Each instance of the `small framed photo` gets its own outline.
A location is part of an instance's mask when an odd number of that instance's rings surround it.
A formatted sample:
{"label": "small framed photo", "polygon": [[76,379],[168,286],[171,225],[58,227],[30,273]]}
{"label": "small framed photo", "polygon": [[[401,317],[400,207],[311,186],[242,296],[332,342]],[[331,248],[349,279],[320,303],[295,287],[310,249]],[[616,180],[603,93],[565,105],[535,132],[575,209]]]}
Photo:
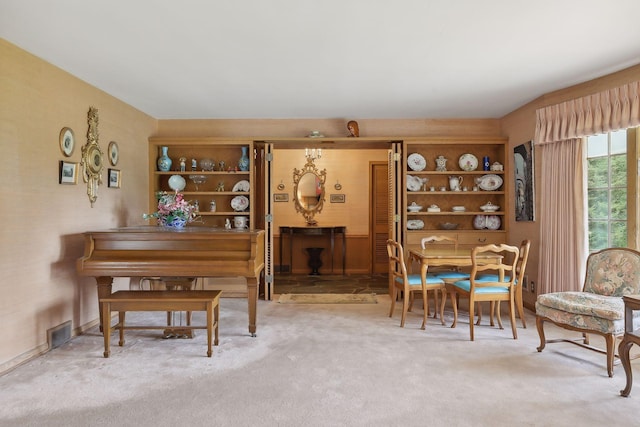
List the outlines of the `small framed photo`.
{"label": "small framed photo", "polygon": [[108,146],[108,153],[110,162],[112,166],[116,166],[118,162],[119,158],[119,150],[117,142],[113,141],[111,141]]}
{"label": "small framed photo", "polygon": [[289,201],[289,197],[288,193],[274,193],[274,202],[287,202]]}
{"label": "small framed photo", "polygon": [[74,135],[73,130],[67,127],[63,127],[60,132],[59,136],[59,140],[60,148],[65,157],[70,157],[73,153],[75,146],[75,139]]}
{"label": "small framed photo", "polygon": [[108,187],[113,188],[120,188],[121,184],[121,171],[117,169],[108,169]]}
{"label": "small framed photo", "polygon": [[330,197],[330,203],[345,203],[345,194],[331,194]]}
{"label": "small framed photo", "polygon": [[74,185],[77,184],[78,167],[78,163],[74,162],[69,162],[62,160],[59,164],[59,184],[70,184]]}

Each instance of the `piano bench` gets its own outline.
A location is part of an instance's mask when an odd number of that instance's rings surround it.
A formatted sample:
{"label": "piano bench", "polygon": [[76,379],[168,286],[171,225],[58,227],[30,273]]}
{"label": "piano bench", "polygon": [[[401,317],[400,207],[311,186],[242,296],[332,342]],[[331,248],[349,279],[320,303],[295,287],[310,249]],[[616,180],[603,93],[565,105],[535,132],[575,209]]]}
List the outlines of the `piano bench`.
{"label": "piano bench", "polygon": [[[112,329],[119,329],[119,345],[124,346],[124,329],[207,329],[208,358],[212,356],[212,335],[214,339],[213,345],[218,345],[219,300],[221,291],[124,291],[119,291],[99,300],[104,322],[103,329],[105,350],[103,354],[106,359],[110,354],[110,338]],[[207,315],[207,326],[125,326],[125,315],[127,311],[205,311]],[[116,310],[119,314],[119,322],[111,327],[111,312]]]}

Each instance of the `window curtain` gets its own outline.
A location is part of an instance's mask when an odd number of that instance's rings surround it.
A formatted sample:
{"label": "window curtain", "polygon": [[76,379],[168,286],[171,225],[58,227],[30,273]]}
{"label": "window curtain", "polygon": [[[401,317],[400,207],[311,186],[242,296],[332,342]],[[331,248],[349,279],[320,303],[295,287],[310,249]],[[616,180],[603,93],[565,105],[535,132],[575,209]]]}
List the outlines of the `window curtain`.
{"label": "window curtain", "polygon": [[586,184],[582,166],[585,155],[585,142],[581,139],[571,139],[553,144],[542,145],[538,151],[542,159],[540,215],[540,247],[538,279],[540,293],[546,293],[572,290],[576,291],[582,288],[588,245],[587,228],[587,211],[584,207]]}
{"label": "window curtain", "polygon": [[584,272],[588,249],[585,168],[585,144],[582,137],[640,125],[640,105],[639,92],[640,82],[633,82],[623,86],[536,110],[537,118],[534,143],[538,148],[542,167],[541,182],[540,249],[538,273],[539,293],[575,290],[581,290],[584,278]]}

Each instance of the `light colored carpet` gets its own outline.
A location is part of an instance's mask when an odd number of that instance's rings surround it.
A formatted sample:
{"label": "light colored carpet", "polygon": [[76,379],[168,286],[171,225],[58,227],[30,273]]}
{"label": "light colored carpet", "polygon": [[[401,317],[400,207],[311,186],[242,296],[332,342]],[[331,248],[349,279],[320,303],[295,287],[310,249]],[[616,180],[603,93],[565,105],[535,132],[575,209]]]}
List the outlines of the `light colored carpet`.
{"label": "light colored carpet", "polygon": [[376,304],[377,300],[375,294],[284,294],[279,297],[279,303],[284,304]]}
{"label": "light colored carpet", "polygon": [[[618,396],[626,380],[621,366],[616,366],[614,378],[607,378],[605,356],[570,344],[549,344],[541,354],[536,351],[538,340],[533,316],[529,313],[527,330],[518,325],[519,339],[513,341],[507,319],[505,331],[487,326],[476,327],[476,342],[469,342],[468,318],[461,317],[456,329],[450,329],[451,313],[446,313],[447,327],[430,318],[424,331],[420,329],[422,311],[417,307],[408,316],[405,328],[399,328],[400,304],[392,318],[388,318],[389,296],[378,295],[379,304],[281,304],[259,300],[257,338],[248,336],[246,299],[221,299],[220,342],[211,358],[206,358],[206,336],[200,330],[195,339],[163,340],[158,331],[127,331],[125,347],[112,346],[110,359],[102,358],[103,340],[97,328],[0,377],[0,426],[172,426],[594,426],[637,426],[640,409],[640,383],[636,384],[629,398]],[[131,313],[132,320],[164,322],[164,313]],[[576,336],[552,326],[547,329],[547,337]],[[638,361],[633,362],[635,378],[640,378]],[[601,338],[593,336],[591,343],[602,344]]]}

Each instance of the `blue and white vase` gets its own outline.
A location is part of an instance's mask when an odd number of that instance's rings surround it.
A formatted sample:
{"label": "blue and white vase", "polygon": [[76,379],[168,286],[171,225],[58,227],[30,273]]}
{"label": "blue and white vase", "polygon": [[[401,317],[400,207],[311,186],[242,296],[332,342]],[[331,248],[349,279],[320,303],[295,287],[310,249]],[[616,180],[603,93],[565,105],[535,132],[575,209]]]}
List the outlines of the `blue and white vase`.
{"label": "blue and white vase", "polygon": [[241,150],[242,150],[242,154],[238,162],[238,166],[240,171],[247,171],[249,170],[249,166],[248,147],[242,145]]}
{"label": "blue and white vase", "polygon": [[168,156],[168,147],[166,146],[161,146],[162,154],[158,159],[157,162],[158,170],[164,172],[169,171],[171,167],[172,163],[172,161]]}
{"label": "blue and white vase", "polygon": [[183,229],[186,225],[187,221],[185,219],[179,218],[174,218],[173,220],[165,224],[165,228],[166,227],[177,229]]}

